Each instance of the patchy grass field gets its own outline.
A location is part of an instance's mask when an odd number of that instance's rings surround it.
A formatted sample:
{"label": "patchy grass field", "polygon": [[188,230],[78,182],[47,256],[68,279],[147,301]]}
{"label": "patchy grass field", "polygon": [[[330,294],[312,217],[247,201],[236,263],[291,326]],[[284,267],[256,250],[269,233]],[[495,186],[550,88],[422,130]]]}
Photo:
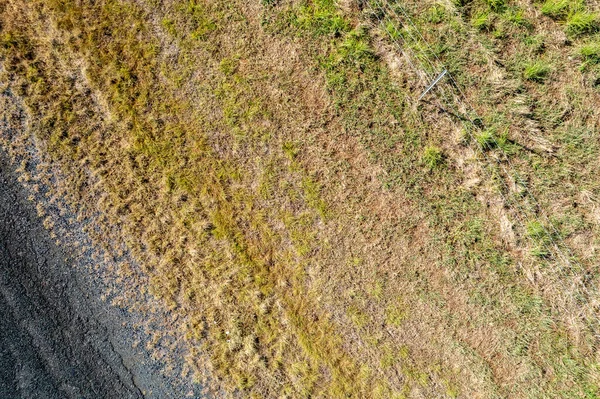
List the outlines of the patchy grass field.
{"label": "patchy grass field", "polygon": [[[307,0],[218,1],[202,0],[11,0],[0,4],[1,89],[24,105],[26,129],[4,144],[22,157],[32,139],[65,177],[53,182],[55,196],[83,218],[95,218],[97,243],[111,247],[117,256],[123,241],[150,279],[149,290],[168,304],[180,322],[180,336],[190,343],[189,365],[215,389],[250,397],[469,398],[600,398],[599,194],[600,4],[592,1],[458,0],[395,1]],[[416,101],[425,86],[446,67],[450,74],[420,102]],[[11,113],[4,107],[4,124],[11,125]]]}

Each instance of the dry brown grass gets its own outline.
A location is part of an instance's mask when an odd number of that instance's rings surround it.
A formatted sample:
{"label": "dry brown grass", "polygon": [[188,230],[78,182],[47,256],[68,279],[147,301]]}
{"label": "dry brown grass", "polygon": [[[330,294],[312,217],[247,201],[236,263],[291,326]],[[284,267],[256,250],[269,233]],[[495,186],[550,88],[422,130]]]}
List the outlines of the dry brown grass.
{"label": "dry brown grass", "polygon": [[[505,35],[468,27],[477,11],[490,9],[486,2],[473,2],[461,10],[448,3],[442,20],[430,18],[432,2],[410,2],[410,10],[432,44],[444,39],[447,50],[441,53],[488,126],[509,131],[508,138],[519,144],[509,166],[529,181],[542,211],[519,195],[519,185],[458,135],[465,127],[430,105],[418,107],[405,99],[419,90],[420,78],[395,56],[385,35],[354,2],[338,6],[329,1],[267,3],[192,1],[115,1],[89,2],[13,0],[2,7],[2,82],[25,103],[30,123],[23,136],[33,135],[66,177],[60,183],[67,202],[83,217],[95,217],[100,230],[125,243],[149,277],[148,289],[171,306],[192,349],[188,360],[227,391],[265,397],[595,397],[599,363],[593,317],[597,317],[596,296],[576,299],[576,281],[584,276],[550,273],[561,264],[554,253],[544,259],[531,254],[541,243],[528,236],[520,221],[546,212],[564,228],[565,243],[590,271],[596,260],[595,181],[594,162],[581,169],[567,149],[581,146],[581,136],[565,143],[569,126],[597,130],[592,104],[598,93],[586,85],[575,86],[582,74],[574,68],[555,69],[545,83],[523,81],[518,65],[532,32],[507,23],[508,13],[492,11],[492,20],[506,30]],[[532,21],[535,30],[550,35],[561,30],[554,21]],[[571,53],[557,42],[544,57],[552,61]],[[552,125],[552,107],[565,108],[562,129]],[[431,147],[443,154],[443,162],[427,163],[423,155]],[[571,208],[560,198],[576,198],[585,192],[583,204]],[[528,18],[539,13],[533,5],[516,3]],[[568,185],[558,185],[572,169],[579,170]],[[488,156],[501,158],[503,147],[487,151]],[[573,92],[587,95],[573,105]],[[523,211],[513,206],[515,198],[525,204]]]}

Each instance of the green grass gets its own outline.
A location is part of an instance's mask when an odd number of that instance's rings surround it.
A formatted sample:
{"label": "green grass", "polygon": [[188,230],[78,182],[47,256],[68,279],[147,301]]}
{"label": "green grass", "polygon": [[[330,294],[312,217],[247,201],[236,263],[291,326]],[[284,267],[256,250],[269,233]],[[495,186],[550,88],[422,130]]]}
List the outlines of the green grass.
{"label": "green grass", "polygon": [[337,37],[349,30],[350,27],[347,21],[338,13],[334,2],[327,0],[317,0],[313,6],[306,5],[301,7],[294,15],[292,23],[306,32],[310,32],[315,35],[320,36],[333,36]]}
{"label": "green grass", "polygon": [[497,138],[495,134],[492,130],[485,130],[480,132],[475,135],[475,139],[480,148],[484,150],[489,150],[493,149],[497,147]]}
{"label": "green grass", "polygon": [[446,11],[444,7],[440,5],[435,5],[427,10],[427,17],[428,21],[434,24],[438,24],[442,22],[446,19]]}
{"label": "green grass", "polygon": [[473,19],[472,18],[472,23],[474,27],[480,30],[490,30],[491,28],[491,19],[492,17],[490,13],[486,11],[484,11],[475,15]]}
{"label": "green grass", "polygon": [[551,65],[542,61],[535,61],[525,65],[523,73],[524,78],[531,81],[542,83],[547,79],[552,71]]}
{"label": "green grass", "polygon": [[[458,15],[417,1],[405,6],[476,109],[482,122],[473,142],[455,137],[466,125],[430,106],[415,108],[406,101],[420,85],[412,68],[380,44],[408,32],[389,24],[379,31],[354,10],[342,10],[335,1],[266,2],[260,11],[241,2],[120,3],[41,2],[21,2],[18,14],[2,18],[2,55],[7,71],[2,77],[26,102],[33,132],[76,183],[70,191],[84,196],[89,186],[82,164],[96,177],[107,199],[99,204],[111,224],[120,226],[130,250],[148,272],[152,292],[194,322],[194,328],[180,327],[202,343],[212,369],[227,391],[249,396],[318,397],[539,397],[571,398],[594,394],[589,342],[592,334],[569,316],[591,308],[561,301],[571,293],[568,277],[548,274],[555,261],[548,250],[549,238],[539,223],[519,224],[520,219],[539,220],[538,212],[561,214],[561,238],[597,236],[586,210],[585,189],[597,196],[591,130],[583,128],[594,116],[576,70],[569,75],[541,61],[523,66],[522,59],[556,60],[574,50],[542,45],[530,35],[538,23],[528,8],[517,9],[512,2],[480,0],[453,2],[463,8]],[[583,8],[553,11],[559,21],[567,21]],[[540,198],[541,211],[522,192],[526,186]],[[565,319],[576,324],[577,340],[564,333]],[[577,46],[585,39],[586,30],[571,35]],[[74,82],[80,71],[70,65],[85,65],[86,77]],[[413,52],[428,48],[417,40],[408,44]],[[495,159],[511,170],[505,174]],[[90,205],[99,203],[91,192]],[[47,30],[46,19],[57,27]]]}
{"label": "green grass", "polygon": [[424,149],[423,158],[423,162],[432,170],[440,167],[444,162],[444,155],[441,149],[437,147],[433,146],[429,146]]}
{"label": "green grass", "polygon": [[385,29],[387,33],[392,40],[396,41],[402,38],[402,32],[401,28],[398,27],[396,23],[392,21],[388,21],[386,24]]}
{"label": "green grass", "polygon": [[525,28],[530,29],[534,26],[525,16],[525,12],[521,9],[515,8],[510,7],[504,15],[504,18],[516,26]]}
{"label": "green grass", "polygon": [[392,305],[386,310],[386,323],[391,326],[399,327],[402,323],[407,317],[406,309],[403,309],[402,304]]}
{"label": "green grass", "polygon": [[573,35],[580,35],[588,33],[596,32],[600,27],[600,20],[599,16],[595,13],[590,12],[586,11],[578,11],[570,15],[569,15],[566,21],[567,32]]}
{"label": "green grass", "polygon": [[548,258],[551,254],[550,250],[552,243],[552,236],[548,233],[547,229],[543,224],[538,221],[533,221],[527,224],[527,233],[530,238],[532,238],[535,243],[534,249],[533,247],[532,251],[532,255],[539,258]]}
{"label": "green grass", "polygon": [[591,42],[581,46],[578,51],[580,55],[584,58],[587,63],[596,64],[600,63],[600,43],[596,42]]}
{"label": "green grass", "polygon": [[583,1],[551,0],[547,0],[542,4],[541,9],[542,13],[558,21],[564,22],[567,33],[573,37],[583,36],[597,32],[600,27],[600,18],[597,13],[589,10]]}
{"label": "green grass", "polygon": [[366,34],[366,30],[361,29],[357,30],[353,30],[348,33],[341,44],[338,54],[339,59],[338,62],[351,62],[358,68],[363,69],[368,62],[374,60],[375,56],[372,47],[369,42],[369,38]]}
{"label": "green grass", "polygon": [[543,4],[541,8],[542,14],[546,15],[555,19],[564,19],[567,17],[574,2],[570,0],[546,0]]}
{"label": "green grass", "polygon": [[507,4],[506,0],[485,0],[491,9],[492,10],[496,12],[500,12],[504,11],[507,5]]}

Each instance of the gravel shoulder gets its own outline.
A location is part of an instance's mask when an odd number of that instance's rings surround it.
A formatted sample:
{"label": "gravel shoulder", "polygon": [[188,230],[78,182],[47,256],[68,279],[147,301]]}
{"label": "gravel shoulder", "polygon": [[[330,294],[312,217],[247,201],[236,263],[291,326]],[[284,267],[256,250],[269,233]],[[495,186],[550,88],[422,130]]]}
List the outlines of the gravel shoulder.
{"label": "gravel shoulder", "polygon": [[176,378],[163,373],[163,364],[153,359],[143,345],[134,345],[148,340],[147,333],[137,327],[144,316],[118,308],[100,299],[106,283],[98,276],[93,275],[85,264],[91,260],[73,258],[62,248],[57,246],[37,216],[34,204],[27,200],[28,194],[16,178],[16,174],[0,147],[0,398],[163,398],[200,397],[200,387],[192,383],[190,378]]}

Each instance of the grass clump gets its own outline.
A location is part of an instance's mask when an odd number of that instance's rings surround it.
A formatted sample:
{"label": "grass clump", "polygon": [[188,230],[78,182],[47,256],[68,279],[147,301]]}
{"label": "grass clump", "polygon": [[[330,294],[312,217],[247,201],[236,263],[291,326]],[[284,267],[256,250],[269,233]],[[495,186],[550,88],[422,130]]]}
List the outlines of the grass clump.
{"label": "grass clump", "polygon": [[578,11],[570,15],[567,19],[566,24],[567,28],[567,32],[573,35],[581,35],[587,33],[591,33],[597,31],[600,26],[600,20],[597,14],[590,12],[582,10],[583,11]]}
{"label": "grass clump", "polygon": [[349,30],[349,26],[346,20],[340,15],[334,2],[329,0],[316,0],[312,6],[307,5],[300,8],[292,19],[292,23],[304,31],[309,31],[318,36],[330,36],[337,37]]}
{"label": "grass clump", "polygon": [[523,74],[525,79],[536,82],[540,83],[545,81],[548,77],[552,69],[550,65],[544,62],[540,61],[536,61],[525,65]]}
{"label": "grass clump", "polygon": [[219,63],[219,68],[222,73],[226,75],[231,75],[236,72],[236,71],[238,67],[238,60],[234,58],[225,58]]}
{"label": "grass clump", "polygon": [[504,17],[506,20],[517,26],[522,27],[529,29],[533,26],[531,22],[526,18],[523,10],[521,9],[511,7],[505,14]]}
{"label": "grass clump", "polygon": [[600,29],[600,16],[595,12],[589,11],[582,1],[556,0],[547,0],[542,5],[541,10],[543,14],[557,20],[565,22],[566,33],[572,36],[578,36],[593,33]]}
{"label": "grass clump", "polygon": [[446,16],[446,12],[444,8],[443,7],[439,5],[435,5],[427,10],[427,18],[429,22],[436,24],[438,24],[444,21]]}
{"label": "grass clump", "polygon": [[399,327],[406,318],[407,316],[406,312],[401,305],[393,305],[388,307],[386,311],[386,323],[391,326]]}
{"label": "grass clump", "polygon": [[506,0],[486,0],[487,3],[492,10],[496,12],[501,12],[505,10],[506,6]]}
{"label": "grass clump", "polygon": [[339,54],[341,58],[353,62],[358,67],[362,69],[366,63],[374,59],[375,56],[370,44],[366,31],[361,29],[351,31],[347,34],[341,46],[340,52]]}
{"label": "grass clump", "polygon": [[479,30],[486,31],[490,30],[492,26],[492,20],[491,16],[489,12],[482,12],[477,14],[473,17],[472,22],[473,26]]}
{"label": "grass clump", "polygon": [[494,132],[490,130],[484,130],[474,135],[476,141],[479,147],[483,150],[491,150],[497,147],[498,144]]}
{"label": "grass clump", "polygon": [[548,234],[545,227],[541,222],[537,221],[533,221],[527,224],[527,235],[531,238],[538,240],[544,240],[548,238]]}
{"label": "grass clump", "polygon": [[430,170],[436,169],[443,165],[444,161],[444,156],[443,152],[439,147],[433,146],[427,146],[424,151],[422,156],[423,161]]}
{"label": "grass clump", "polygon": [[541,222],[535,220],[528,223],[526,227],[527,235],[534,241],[535,245],[531,252],[534,257],[541,258],[548,258],[551,254],[548,248],[552,242],[552,238],[546,228]]}
{"label": "grass clump", "polygon": [[523,43],[528,49],[530,51],[534,54],[542,54],[546,47],[545,42],[545,37],[542,35],[530,35],[532,36],[527,36],[523,39]]}
{"label": "grass clump", "polygon": [[600,63],[600,42],[592,42],[584,45],[579,48],[579,54],[584,58],[587,63],[592,64],[596,64]]}
{"label": "grass clump", "polygon": [[397,27],[397,24],[392,21],[388,21],[386,24],[385,29],[386,32],[390,38],[392,40],[396,41],[402,38],[402,33],[401,29]]}
{"label": "grass clump", "polygon": [[451,0],[452,4],[457,7],[464,7],[468,5],[473,1],[471,0]]}
{"label": "grass clump", "polygon": [[568,16],[571,5],[573,2],[569,0],[547,0],[542,4],[541,10],[543,14],[550,17],[554,19],[563,19]]}

